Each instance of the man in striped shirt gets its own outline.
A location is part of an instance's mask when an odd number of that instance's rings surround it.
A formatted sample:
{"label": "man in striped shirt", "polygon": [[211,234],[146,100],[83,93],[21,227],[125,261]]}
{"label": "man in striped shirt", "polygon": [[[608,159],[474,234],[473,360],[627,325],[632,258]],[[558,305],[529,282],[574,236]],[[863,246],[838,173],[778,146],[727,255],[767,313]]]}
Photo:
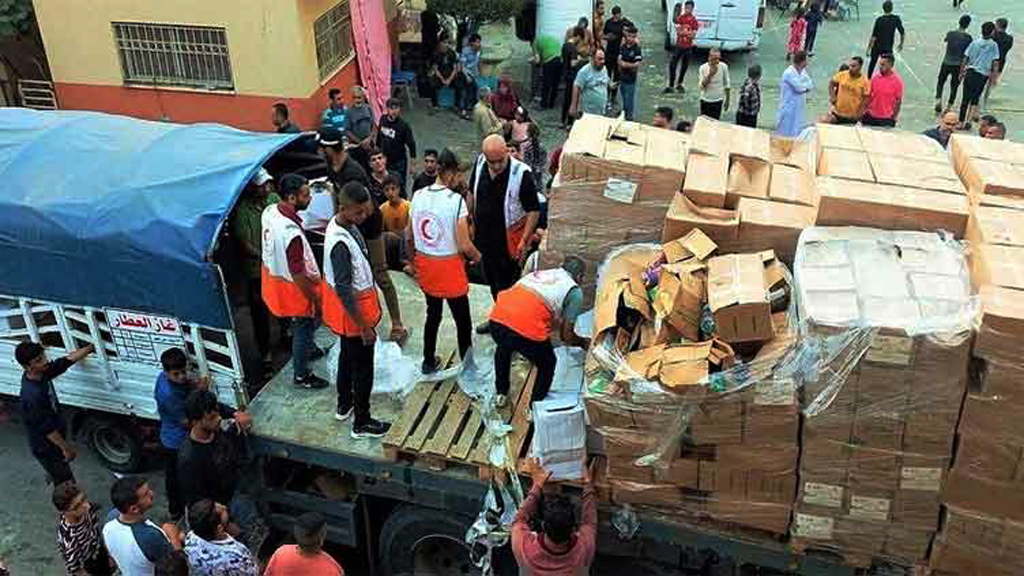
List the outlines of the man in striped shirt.
{"label": "man in striped shirt", "polygon": [[93,509],[87,499],[85,493],[73,482],[69,481],[55,486],[52,497],[52,502],[59,513],[57,525],[57,543],[58,549],[65,563],[67,576],[106,576],[114,573],[107,553],[100,539],[96,515],[98,511]]}

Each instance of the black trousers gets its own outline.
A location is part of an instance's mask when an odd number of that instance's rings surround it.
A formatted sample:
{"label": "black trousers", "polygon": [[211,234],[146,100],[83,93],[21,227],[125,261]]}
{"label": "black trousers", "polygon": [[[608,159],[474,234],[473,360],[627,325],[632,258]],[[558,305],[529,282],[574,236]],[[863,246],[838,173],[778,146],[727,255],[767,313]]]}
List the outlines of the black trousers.
{"label": "black trousers", "polygon": [[871,52],[868,70],[868,80],[872,77],[879,58],[882,54],[889,53],[893,51],[891,47],[887,50],[881,51],[882,50]]}
{"label": "black trousers", "polygon": [[814,47],[815,42],[817,33],[817,26],[812,27],[808,26],[806,27],[805,44],[804,48],[806,52],[812,52]]}
{"label": "black trousers", "polygon": [[466,352],[472,344],[472,334],[473,328],[468,295],[461,296],[456,298],[442,298],[425,294],[426,302],[426,317],[424,331],[424,344],[423,351],[424,359],[428,362],[432,362],[436,354],[436,345],[438,332],[442,317],[442,305],[446,302],[455,322],[456,327],[460,358],[464,358]]}
{"label": "black trousers", "polygon": [[364,344],[361,337],[340,336],[340,350],[336,384],[338,399],[338,406],[344,408],[354,405],[355,423],[360,424],[367,422],[370,418],[370,396],[373,388],[374,368],[374,344],[368,345]]}
{"label": "black trousers", "polygon": [[947,65],[943,64],[940,68],[937,82],[935,98],[939,101],[942,97],[942,93],[948,76],[950,83],[950,92],[948,102],[950,106],[955,102],[960,83],[959,71],[960,65]]}
{"label": "black trousers", "polygon": [[973,105],[977,105],[987,83],[989,78],[973,69],[968,68],[964,80],[963,92],[959,117],[960,122],[965,122],[968,120],[967,115],[969,107]]}
{"label": "black trousers", "polygon": [[167,494],[168,506],[168,511],[172,517],[177,518],[183,515],[185,510],[185,504],[182,498],[179,479],[178,478],[178,450],[163,447],[165,484]]}
{"label": "black trousers", "polygon": [[537,368],[537,376],[534,383],[531,401],[536,401],[544,399],[551,387],[557,360],[551,340],[539,342],[525,338],[503,324],[491,321],[490,326],[490,333],[497,346],[495,353],[495,377],[496,393],[508,396],[510,386],[510,374],[512,353],[517,351]]}
{"label": "black trousers", "polygon": [[75,478],[69,464],[64,458],[62,453],[54,447],[52,450],[48,450],[37,452],[33,451],[33,455],[44,469],[54,486],[70,481],[74,482]]}
{"label": "black trousers", "polygon": [[270,351],[270,313],[262,297],[261,288],[261,281],[259,278],[253,279],[251,278],[247,280],[247,295],[257,348],[262,358]]}
{"label": "black trousers", "polygon": [[678,46],[673,46],[672,55],[669,65],[669,78],[668,87],[674,87],[678,84],[676,74],[677,66],[679,66],[678,85],[683,85],[686,73],[688,69],[689,61],[692,52],[692,48],[682,48]]}
{"label": "black trousers", "polygon": [[742,126],[756,128],[757,120],[758,116],[755,114],[744,114],[740,112],[737,112],[735,118],[736,124]]}
{"label": "black trousers", "polygon": [[509,256],[506,248],[504,246],[483,253],[482,263],[487,282],[490,287],[493,301],[497,299],[498,293],[511,287],[519,280],[521,273],[520,265]]}
{"label": "black trousers", "polygon": [[704,100],[700,100],[700,114],[718,120],[721,118],[724,101],[710,102]]}
{"label": "black trousers", "polygon": [[564,125],[569,123],[569,111],[571,104],[574,83],[577,75],[578,69],[569,68],[566,72],[565,83],[561,115],[561,123]]}
{"label": "black trousers", "polygon": [[555,58],[544,64],[542,70],[542,88],[541,107],[545,109],[554,107],[557,95],[559,84],[564,74],[561,58]]}

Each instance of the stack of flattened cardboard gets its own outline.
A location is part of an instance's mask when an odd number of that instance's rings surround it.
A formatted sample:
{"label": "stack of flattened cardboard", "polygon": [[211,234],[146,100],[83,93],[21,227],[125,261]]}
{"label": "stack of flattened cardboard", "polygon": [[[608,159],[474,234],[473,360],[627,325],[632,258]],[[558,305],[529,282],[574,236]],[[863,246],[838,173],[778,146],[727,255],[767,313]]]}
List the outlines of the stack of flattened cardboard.
{"label": "stack of flattened cardboard", "polygon": [[969,204],[965,189],[944,150],[934,140],[919,134],[854,127],[817,125],[818,159],[817,170],[820,201],[816,224],[826,226],[848,225],[873,227],[889,230],[949,231],[961,239],[965,230]]}
{"label": "stack of flattened cardboard", "polygon": [[766,131],[732,125],[699,117],[691,134],[690,152],[682,196],[674,199],[666,215],[662,241],[667,242],[683,236],[696,227],[702,229],[726,252],[754,252],[771,249],[785,262],[791,262],[800,230],[814,223],[817,201],[813,178],[814,148],[811,143],[773,137]]}
{"label": "stack of flattened cardboard", "polygon": [[1020,425],[1024,412],[1024,363],[1020,360],[1024,346],[1024,211],[980,205],[974,209],[967,234],[971,249],[972,280],[980,295],[982,318],[973,349],[975,360],[971,386],[966,397],[958,428],[957,454],[941,499],[946,507],[946,522],[936,544],[931,564],[935,569],[958,574],[1024,574],[1024,496],[1024,430]]}
{"label": "stack of flattened cardboard", "polygon": [[[589,278],[596,278],[597,266],[612,248],[624,244],[659,241],[661,232],[653,223],[660,222],[683,183],[687,152],[687,138],[685,134],[597,116],[586,115],[575,123],[563,149],[559,171],[548,194],[548,229],[544,244],[547,249],[583,258],[590,266]],[[589,297],[593,295],[595,286],[583,286]]]}
{"label": "stack of flattened cardboard", "polygon": [[814,227],[802,234],[795,269],[801,315],[805,322],[802,337],[821,342],[815,368],[806,372],[799,489],[791,536],[795,546],[828,549],[856,559],[886,558],[908,566],[924,560],[939,523],[940,497],[952,455],[954,433],[967,380],[971,327],[976,315],[976,299],[972,297],[968,270],[962,247],[935,234],[916,232],[888,232],[875,229]]}
{"label": "stack of flattened cardboard", "polygon": [[1005,141],[984,139],[973,136],[954,134],[950,142],[950,149],[955,167],[975,205],[996,206],[1024,209],[1024,144]]}
{"label": "stack of flattened cardboard", "polygon": [[773,377],[772,368],[795,342],[795,328],[783,309],[789,294],[786,269],[770,253],[712,255],[717,246],[698,228],[657,250],[626,250],[611,258],[604,272],[595,310],[595,343],[590,352],[586,402],[592,435],[591,451],[606,454],[612,499],[722,526],[739,525],[780,535],[787,532],[795,490],[799,417],[797,393],[793,379]]}

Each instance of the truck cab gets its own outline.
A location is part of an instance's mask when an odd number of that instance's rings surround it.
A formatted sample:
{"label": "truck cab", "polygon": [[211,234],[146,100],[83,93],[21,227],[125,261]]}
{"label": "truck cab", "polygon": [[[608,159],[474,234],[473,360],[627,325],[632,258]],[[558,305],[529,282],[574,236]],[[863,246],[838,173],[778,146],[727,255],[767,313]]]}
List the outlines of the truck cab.
{"label": "truck cab", "polygon": [[[694,14],[700,24],[694,43],[695,47],[703,49],[717,48],[723,51],[747,51],[756,49],[760,44],[766,13],[766,0],[701,0],[694,3]],[[665,46],[668,50],[675,44],[676,36],[675,20],[683,10],[684,0],[666,2],[666,29]]]}

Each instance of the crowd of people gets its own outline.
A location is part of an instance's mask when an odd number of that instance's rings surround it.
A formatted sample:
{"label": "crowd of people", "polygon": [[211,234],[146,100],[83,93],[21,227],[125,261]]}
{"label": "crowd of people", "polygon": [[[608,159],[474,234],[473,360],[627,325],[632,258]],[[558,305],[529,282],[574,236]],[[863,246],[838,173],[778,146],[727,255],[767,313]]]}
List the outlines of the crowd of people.
{"label": "crowd of people", "polygon": [[[438,109],[443,91],[450,88],[457,115],[473,122],[480,145],[476,158],[465,164],[452,149],[423,149],[421,171],[412,169],[418,150],[412,127],[402,117],[401,100],[390,98],[378,119],[363,88],[332,89],[316,130],[315,148],[326,166],[326,178],[312,182],[296,173],[273,176],[262,168],[246,186],[229,226],[238,244],[256,343],[265,375],[272,370],[270,327],[275,320],[290,335],[292,382],[301,389],[321,389],[332,385],[314,371],[313,362],[326,354],[313,339],[322,324],[339,339],[335,416],[353,438],[380,438],[391,425],[373,416],[374,358],[384,303],[391,323],[385,338],[404,346],[410,334],[390,272],[408,273],[424,297],[422,373],[429,376],[442,368],[436,345],[445,305],[454,319],[459,356],[465,359],[476,335],[488,334],[495,343],[495,406],[507,404],[512,353],[518,353],[538,367],[533,400],[546,397],[557,365],[552,340],[586,348],[588,341],[574,327],[583,306],[584,263],[571,255],[556,269],[538,270],[534,253],[546,229],[546,196],[562,150],[543,147],[540,128],[517,93],[513,77],[501,75],[493,92],[481,79],[481,35],[468,33],[460,53],[440,30],[424,46],[432,106]],[[169,523],[159,525],[148,518],[155,496],[144,477],[122,476],[110,488],[111,511],[104,521],[77,482],[69,464],[75,459],[52,381],[93,351],[91,344],[50,362],[42,345],[25,341],[14,354],[24,370],[20,403],[31,451],[54,484],[52,502],[57,511],[57,544],[69,575],[124,574],[343,574],[341,567],[321,549],[327,532],[324,517],[309,513],[295,520],[294,545],[279,548],[264,567],[256,558],[268,530],[241,485],[246,456],[244,434],[254,424],[251,415],[219,403],[207,378],[193,376],[185,349],[165,350],[153,391],[158,410]],[[541,37],[532,42],[537,106],[553,109],[562,90],[561,127],[568,128],[582,114],[609,115],[619,94],[625,119],[636,119],[637,83],[643,59],[637,28],[616,5],[606,20],[602,1],[560,38]],[[935,95],[936,126],[924,132],[945,147],[954,131],[976,129],[981,137],[1005,139],[1006,125],[980,110],[1000,82],[1013,41],[1005,17],[980,25],[980,39],[971,35],[972,18],[965,14],[945,36]],[[897,127],[905,93],[894,55],[903,48],[905,29],[890,0],[884,1],[864,53],[842,64],[828,82],[829,111],[819,122]],[[534,485],[513,526],[513,551],[520,565],[539,572],[590,565],[594,552],[594,498],[588,475],[578,524],[570,503],[554,498],[538,511],[547,476],[533,464]],[[775,132],[795,138],[808,126],[806,98],[816,88],[807,70],[821,28],[833,4],[812,0],[794,12],[790,27]],[[730,68],[716,48],[697,68],[700,114],[719,120],[733,102]],[[663,94],[682,93],[699,27],[694,0],[686,0],[679,14]],[[735,123],[755,128],[763,105],[761,65],[750,65],[736,99]],[[473,273],[488,285],[494,305],[487,317],[473,319],[467,294]],[[689,131],[691,123],[668,106],[658,106],[650,123],[659,128]],[[272,107],[272,121],[278,133],[299,133],[284,103]],[[543,515],[543,534],[531,528],[537,515]],[[322,240],[323,252],[315,250],[311,238]],[[953,108],[962,85],[959,111]]]}

